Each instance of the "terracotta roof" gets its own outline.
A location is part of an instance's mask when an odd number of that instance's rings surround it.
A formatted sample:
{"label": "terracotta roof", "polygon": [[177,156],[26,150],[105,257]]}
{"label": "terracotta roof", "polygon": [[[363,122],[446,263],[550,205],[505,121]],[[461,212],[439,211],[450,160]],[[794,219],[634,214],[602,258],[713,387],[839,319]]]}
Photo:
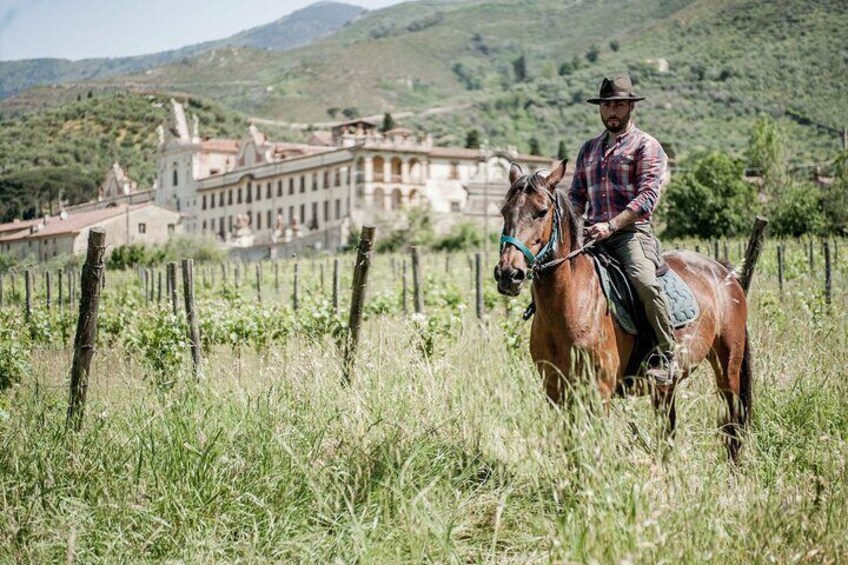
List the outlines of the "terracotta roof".
{"label": "terracotta roof", "polygon": [[24,229],[28,229],[31,225],[39,224],[43,218],[35,218],[37,219],[25,220],[19,220],[17,219],[10,222],[0,224],[0,234],[3,234],[11,232],[16,232]]}
{"label": "terracotta roof", "polygon": [[[28,239],[37,239],[78,233],[84,229],[127,212],[127,204],[73,214],[63,220],[58,216],[52,216],[47,219],[47,223],[43,225],[36,231],[31,233],[28,228],[0,238],[2,242],[16,241]],[[130,211],[135,211],[150,205],[149,202],[130,206]],[[40,225],[41,219],[34,223]]]}
{"label": "terracotta roof", "polygon": [[332,132],[328,131],[319,130],[311,133],[309,140],[313,144],[331,146],[333,143],[333,137]]}
{"label": "terracotta roof", "polygon": [[201,151],[214,152],[239,153],[239,141],[230,139],[209,139],[201,142]]}

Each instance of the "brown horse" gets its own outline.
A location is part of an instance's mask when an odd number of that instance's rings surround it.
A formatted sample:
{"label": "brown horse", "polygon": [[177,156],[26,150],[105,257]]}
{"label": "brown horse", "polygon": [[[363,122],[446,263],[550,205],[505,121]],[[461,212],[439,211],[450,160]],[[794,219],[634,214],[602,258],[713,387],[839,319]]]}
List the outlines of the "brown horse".
{"label": "brown horse", "polygon": [[[560,404],[565,401],[565,388],[583,375],[591,375],[606,407],[614,393],[625,389],[625,370],[634,347],[634,337],[621,329],[612,317],[591,259],[580,251],[577,221],[569,203],[555,189],[566,171],[564,162],[546,178],[542,174],[524,175],[520,167],[513,165],[510,171],[510,186],[502,211],[504,222],[501,253],[495,272],[499,293],[517,296],[524,282],[532,278],[532,296],[536,306],[530,337],[530,351],[551,401]],[[747,327],[747,303],[742,287],[730,269],[707,257],[688,251],[664,253],[665,262],[691,287],[700,308],[700,318],[676,331],[681,374],[672,386],[652,388],[654,406],[666,414],[666,432],[673,434],[676,421],[673,389],[706,357],[714,369],[718,391],[727,403],[727,418],[723,426],[729,455],[735,461],[741,445],[741,433],[747,424],[752,402],[752,379]]]}

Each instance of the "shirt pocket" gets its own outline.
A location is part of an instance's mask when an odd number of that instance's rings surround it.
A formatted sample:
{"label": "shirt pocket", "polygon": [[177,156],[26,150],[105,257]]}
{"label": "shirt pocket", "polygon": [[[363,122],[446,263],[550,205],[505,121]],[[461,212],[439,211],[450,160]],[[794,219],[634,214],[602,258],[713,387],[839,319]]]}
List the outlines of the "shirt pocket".
{"label": "shirt pocket", "polygon": [[632,189],[632,185],[635,183],[636,169],[636,163],[634,159],[625,155],[616,155],[611,160],[610,169],[609,173],[612,181],[615,185]]}

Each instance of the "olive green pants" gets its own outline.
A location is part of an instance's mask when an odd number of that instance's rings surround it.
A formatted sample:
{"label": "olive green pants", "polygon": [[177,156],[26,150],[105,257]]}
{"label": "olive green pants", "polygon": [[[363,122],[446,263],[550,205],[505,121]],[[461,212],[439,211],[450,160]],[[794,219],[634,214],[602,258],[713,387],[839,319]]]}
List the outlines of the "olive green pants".
{"label": "olive green pants", "polygon": [[602,247],[612,257],[620,263],[645,311],[646,317],[656,335],[658,350],[666,355],[674,352],[675,339],[666,298],[660,287],[656,272],[661,263],[659,243],[654,236],[650,224],[646,222],[638,222],[620,230],[601,243]]}

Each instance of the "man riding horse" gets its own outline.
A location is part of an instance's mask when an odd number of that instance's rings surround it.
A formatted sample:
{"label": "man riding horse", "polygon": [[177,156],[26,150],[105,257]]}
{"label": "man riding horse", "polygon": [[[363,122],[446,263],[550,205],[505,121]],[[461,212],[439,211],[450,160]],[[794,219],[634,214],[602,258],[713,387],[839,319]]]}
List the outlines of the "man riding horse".
{"label": "man riding horse", "polygon": [[619,262],[642,304],[648,321],[655,334],[658,354],[647,374],[659,386],[674,382],[678,368],[675,356],[675,336],[666,300],[655,273],[661,262],[659,244],[651,229],[651,217],[656,207],[666,171],[667,157],[658,141],[635,126],[631,117],[636,102],[645,99],[636,95],[629,78],[619,76],[611,79],[604,77],[598,97],[589,99],[588,103],[598,105],[601,120],[606,129],[602,134],[584,143],[579,151],[572,183],[567,195],[577,216],[585,215],[585,235]]}

